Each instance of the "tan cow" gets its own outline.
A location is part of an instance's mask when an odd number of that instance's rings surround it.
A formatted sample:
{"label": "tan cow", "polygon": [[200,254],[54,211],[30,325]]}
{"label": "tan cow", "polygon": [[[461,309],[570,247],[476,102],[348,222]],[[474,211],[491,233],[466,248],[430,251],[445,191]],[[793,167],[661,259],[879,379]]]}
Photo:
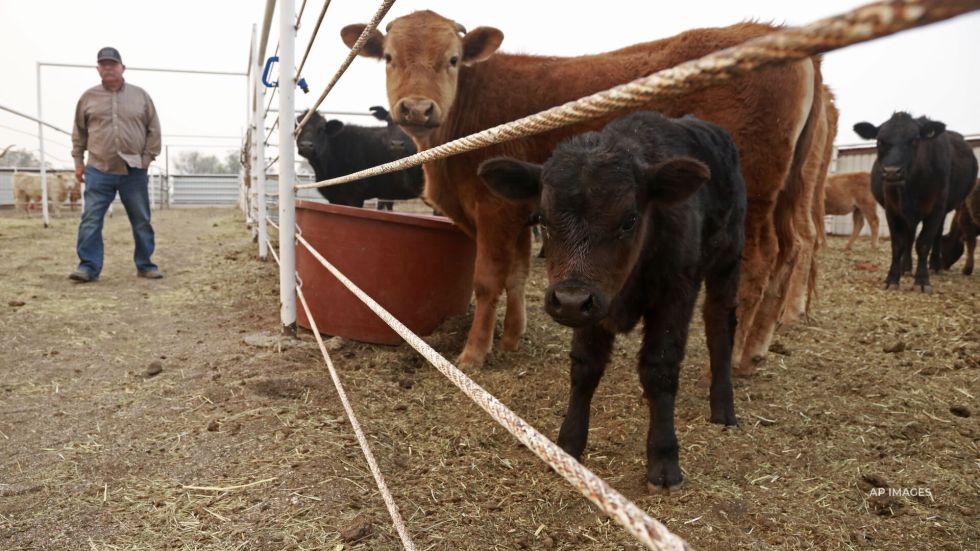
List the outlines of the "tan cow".
{"label": "tan cow", "polygon": [[[41,181],[41,175],[34,173],[20,173],[13,174],[13,192],[15,203],[15,208],[23,210],[26,217],[30,217],[30,205],[40,206],[42,198]],[[61,205],[70,197],[77,186],[73,172],[48,172],[46,176],[48,197],[49,203],[55,216],[59,217]]]}
{"label": "tan cow", "polygon": [[849,251],[864,225],[866,218],[871,230],[871,248],[877,251],[877,246],[879,223],[877,212],[877,204],[871,192],[870,185],[870,172],[852,172],[831,175],[827,178],[825,198],[826,208],[826,214],[833,215],[841,215],[852,214],[853,222],[852,234],[844,248]]}
{"label": "tan cow", "polygon": [[[729,27],[691,30],[671,38],[634,45],[607,53],[567,58],[497,53],[504,33],[493,27],[478,27],[469,33],[459,24],[430,11],[420,11],[391,21],[384,33],[374,29],[360,55],[385,60],[391,117],[414,139],[420,151],[611,87],[774,31],[774,26],[743,22]],[[675,117],[688,113],[726,128],[738,146],[749,197],[734,358],[752,358],[766,350],[745,350],[746,339],[778,259],[779,243],[792,241],[793,226],[777,227],[772,220],[787,174],[799,172],[805,156],[794,157],[796,146],[817,128],[807,124],[813,110],[823,108],[817,99],[820,82],[819,60],[809,59],[746,76],[679,97],[660,97],[641,107]],[[476,311],[459,364],[473,366],[481,364],[490,350],[498,301],[505,290],[507,301],[501,349],[516,349],[525,328],[524,290],[529,267],[530,238],[528,224],[531,206],[513,206],[491,194],[477,175],[477,166],[487,158],[504,155],[541,164],[559,141],[584,131],[599,129],[622,112],[602,118],[424,164],[427,185],[423,196],[477,241],[477,255],[474,280]],[[344,42],[352,47],[366,25],[347,25],[341,32]],[[743,359],[735,373],[747,374],[753,367]],[[768,344],[768,334],[754,341],[754,347]]]}

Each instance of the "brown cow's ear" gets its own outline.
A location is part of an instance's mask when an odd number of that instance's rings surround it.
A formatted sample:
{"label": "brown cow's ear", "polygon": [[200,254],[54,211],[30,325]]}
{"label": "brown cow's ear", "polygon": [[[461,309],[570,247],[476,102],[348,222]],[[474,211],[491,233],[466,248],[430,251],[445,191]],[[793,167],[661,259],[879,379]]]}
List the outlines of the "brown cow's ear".
{"label": "brown cow's ear", "polygon": [[505,157],[498,157],[482,162],[478,169],[478,173],[491,191],[502,198],[517,201],[537,200],[540,195],[540,185],[541,165],[521,161]]}
{"label": "brown cow's ear", "polygon": [[492,27],[479,27],[463,36],[463,64],[470,64],[483,61],[490,57],[500,46],[504,37],[502,31]]}
{"label": "brown cow's ear", "polygon": [[[384,36],[378,29],[373,29],[358,54],[365,57],[380,59],[383,57],[383,44]],[[341,31],[341,37],[343,41],[349,48],[353,48],[354,45],[360,37],[367,25],[363,24],[354,24],[344,27]]]}
{"label": "brown cow's ear", "polygon": [[642,170],[650,199],[655,202],[668,205],[680,203],[695,193],[711,176],[710,169],[703,163],[690,157],[678,157]]}

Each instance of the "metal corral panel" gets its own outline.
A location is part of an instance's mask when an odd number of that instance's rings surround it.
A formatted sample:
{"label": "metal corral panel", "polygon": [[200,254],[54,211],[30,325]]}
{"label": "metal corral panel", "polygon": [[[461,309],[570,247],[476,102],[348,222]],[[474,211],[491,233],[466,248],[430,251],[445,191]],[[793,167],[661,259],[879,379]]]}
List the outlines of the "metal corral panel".
{"label": "metal corral panel", "polygon": [[[831,173],[864,172],[870,172],[876,157],[875,145],[870,143],[835,148],[835,163],[831,163]],[[850,235],[853,228],[853,223],[851,215],[827,215],[825,219],[825,229],[828,234],[839,235]],[[889,232],[883,208],[879,205],[877,209],[879,217],[879,236],[887,237]],[[980,136],[973,135],[964,137],[972,148],[975,156],[980,160]],[[944,224],[944,233],[948,231],[954,214],[949,212]],[[870,235],[870,229],[866,222],[860,235]]]}

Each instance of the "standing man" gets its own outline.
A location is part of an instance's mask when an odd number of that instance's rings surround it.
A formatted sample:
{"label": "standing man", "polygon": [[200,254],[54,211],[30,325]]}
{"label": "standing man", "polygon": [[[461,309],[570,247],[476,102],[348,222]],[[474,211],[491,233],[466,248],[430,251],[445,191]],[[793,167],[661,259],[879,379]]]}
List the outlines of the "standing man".
{"label": "standing man", "polygon": [[[73,131],[73,152],[76,180],[85,182],[84,206],[77,239],[78,268],[69,275],[69,279],[82,283],[97,280],[103,267],[104,250],[102,232],[105,213],[118,192],[131,224],[135,245],[134,259],[138,276],[157,280],[163,276],[151,259],[154,249],[154,232],[151,223],[147,167],[161,151],[161,133],[159,120],[153,102],[146,91],[124,81],[125,66],[117,49],[106,46],[97,53],[97,67],[102,83],[84,92],[77,103]],[[84,153],[88,150],[88,163],[84,163]]]}

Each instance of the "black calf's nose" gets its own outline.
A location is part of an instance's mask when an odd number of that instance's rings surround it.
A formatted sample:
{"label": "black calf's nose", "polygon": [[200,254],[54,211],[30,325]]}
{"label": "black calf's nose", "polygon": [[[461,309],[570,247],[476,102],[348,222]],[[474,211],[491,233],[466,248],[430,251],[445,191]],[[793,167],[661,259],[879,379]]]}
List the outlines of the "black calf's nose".
{"label": "black calf's nose", "polygon": [[593,294],[582,288],[556,288],[550,293],[546,306],[548,313],[554,318],[561,323],[576,325],[585,323],[592,319],[596,309],[596,301]]}

